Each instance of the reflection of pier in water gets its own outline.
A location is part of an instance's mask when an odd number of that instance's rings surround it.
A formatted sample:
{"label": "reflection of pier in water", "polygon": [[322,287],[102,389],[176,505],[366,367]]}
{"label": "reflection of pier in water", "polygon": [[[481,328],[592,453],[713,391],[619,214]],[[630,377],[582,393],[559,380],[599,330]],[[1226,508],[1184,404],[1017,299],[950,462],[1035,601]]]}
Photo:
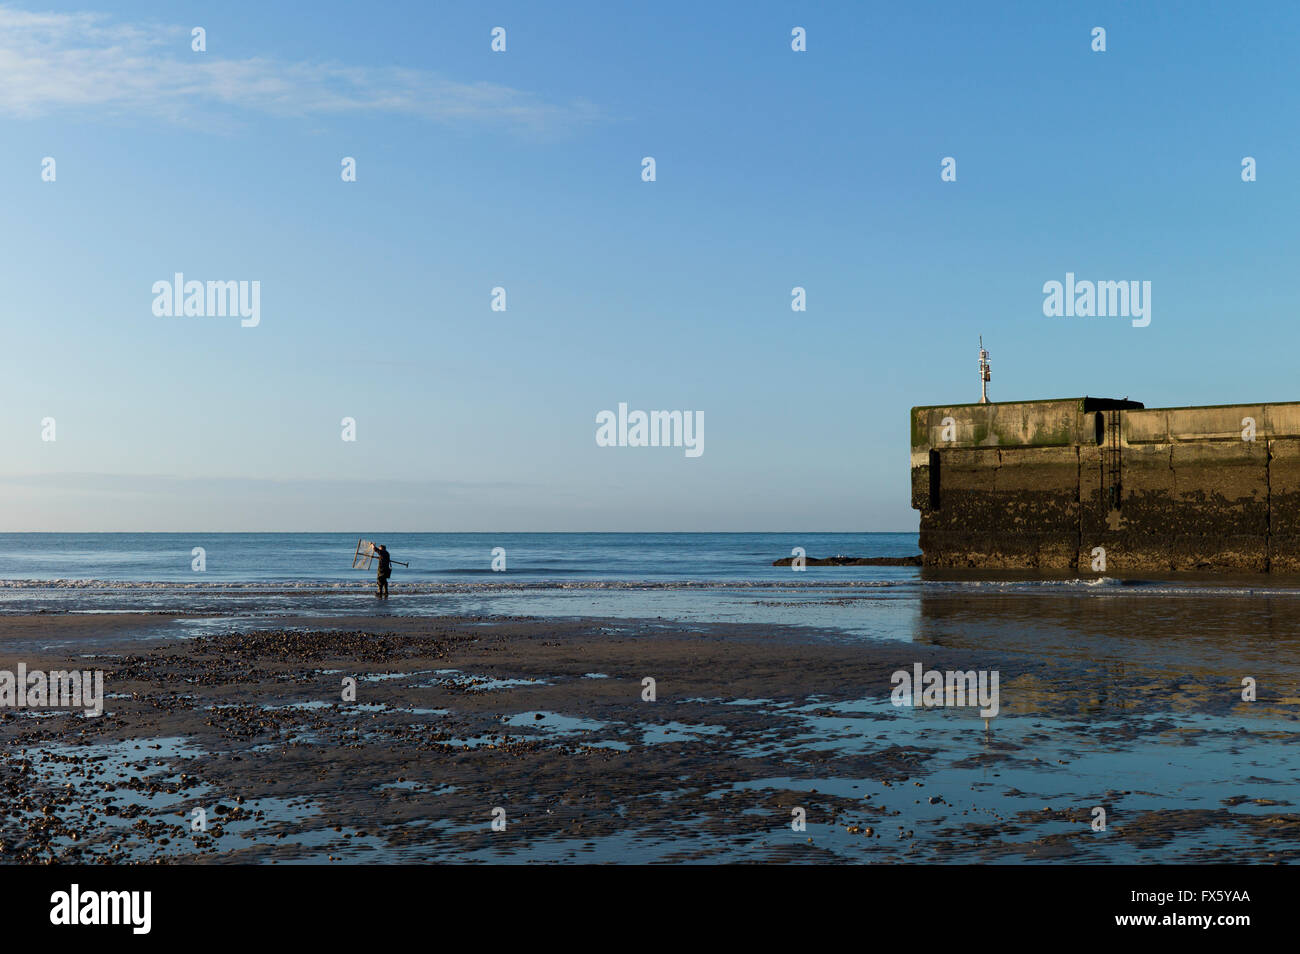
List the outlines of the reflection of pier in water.
{"label": "reflection of pier in water", "polygon": [[1300,590],[1262,594],[1227,588],[1160,586],[1157,592],[1143,592],[1147,587],[1115,587],[1113,592],[1082,591],[1074,584],[1007,582],[1009,592],[990,592],[988,579],[965,590],[963,586],[923,587],[913,635],[913,644],[945,650],[934,668],[1000,668],[1004,714],[1031,714],[1037,710],[1057,717],[1119,715],[1156,703],[1177,708],[1229,708],[1241,703],[1241,680],[1248,675],[1260,683],[1260,700],[1294,697],[1300,692]]}

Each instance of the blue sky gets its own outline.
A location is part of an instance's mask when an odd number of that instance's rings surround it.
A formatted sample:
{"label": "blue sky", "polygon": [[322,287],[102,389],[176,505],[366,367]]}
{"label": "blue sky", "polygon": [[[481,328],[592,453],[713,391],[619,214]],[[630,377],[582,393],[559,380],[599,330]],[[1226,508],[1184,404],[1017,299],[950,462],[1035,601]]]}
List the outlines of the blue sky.
{"label": "blue sky", "polygon": [[[0,530],[910,530],[907,412],[911,406],[977,399],[977,336],[992,350],[994,400],[1125,394],[1150,406],[1300,399],[1296,374],[1300,85],[1293,75],[1296,5],[1079,3],[411,4],[231,4],[0,5],[0,196],[9,227],[0,232]],[[178,271],[189,279],[261,281],[261,324],[243,329],[236,318],[155,318],[151,286]],[[1044,317],[1042,285],[1070,271],[1082,278],[1152,282],[1152,321]],[[703,412],[706,449],[597,447],[595,415],[618,406]],[[340,181],[341,157],[356,157],[358,182]],[[1241,181],[1241,157],[1257,158],[1258,182]],[[957,159],[957,182],[940,181],[942,157]],[[790,311],[793,286],[807,289],[807,312]],[[507,312],[489,309],[493,286],[507,289]],[[641,157],[656,158],[657,182],[641,181]],[[807,52],[790,50],[792,27],[807,29]],[[207,52],[191,51],[191,27],[205,27]],[[494,26],[507,29],[506,53],[489,49]],[[356,418],[357,441],[341,441],[341,418]],[[1106,28],[1107,52],[1090,49],[1094,26]],[[57,160],[57,181],[40,179],[45,156]],[[42,441],[43,418],[56,419],[56,441]]]}

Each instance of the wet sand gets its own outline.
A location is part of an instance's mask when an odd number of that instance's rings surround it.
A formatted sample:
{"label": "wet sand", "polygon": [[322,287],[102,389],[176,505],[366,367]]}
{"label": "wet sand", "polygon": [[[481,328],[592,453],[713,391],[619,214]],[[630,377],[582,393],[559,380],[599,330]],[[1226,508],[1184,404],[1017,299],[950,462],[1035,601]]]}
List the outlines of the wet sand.
{"label": "wet sand", "polygon": [[[660,621],[365,617],[233,622],[224,633],[177,639],[175,618],[140,615],[0,617],[0,669],[103,668],[108,699],[104,716],[0,709],[0,805],[6,814],[1,858],[29,862],[722,861],[833,862],[1278,862],[1300,858],[1300,816],[1295,810],[1296,700],[1265,688],[1248,708],[1219,672],[1183,672],[1149,665],[1101,666],[1072,652],[1013,652],[994,638],[989,647],[830,639],[821,634],[767,627],[678,625]],[[988,726],[973,710],[896,708],[889,700],[892,672],[923,668],[999,670],[1002,712]],[[1106,810],[1106,831],[1092,829],[1097,805]],[[342,698],[346,678],[356,679],[355,701]],[[206,812],[206,831],[194,831],[195,808]],[[656,700],[643,699],[645,678],[655,679]],[[797,809],[806,817],[806,831],[791,828]]]}

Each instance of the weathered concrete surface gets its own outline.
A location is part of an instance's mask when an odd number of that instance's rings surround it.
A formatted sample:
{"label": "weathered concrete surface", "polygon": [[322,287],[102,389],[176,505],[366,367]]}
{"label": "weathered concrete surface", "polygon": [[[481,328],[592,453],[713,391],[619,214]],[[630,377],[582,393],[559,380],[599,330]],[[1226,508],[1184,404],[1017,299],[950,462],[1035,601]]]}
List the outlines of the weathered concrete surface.
{"label": "weathered concrete surface", "polygon": [[1274,572],[1300,573],[1300,439],[1279,439],[1269,442],[1269,564]]}
{"label": "weathered concrete surface", "polygon": [[[923,458],[930,448],[1017,447],[1069,447],[1082,442],[1090,436],[1079,429],[1089,426],[1081,417],[1083,398],[1032,402],[1012,402],[995,404],[918,407],[912,409],[912,467],[926,462],[917,460],[918,451]],[[951,427],[951,436],[944,432]]]}
{"label": "weathered concrete surface", "polygon": [[1300,404],[1145,409],[1138,403],[1082,398],[1039,402],[914,408],[912,412],[912,505],[920,514],[924,566],[1123,573],[1156,570],[1300,572]]}

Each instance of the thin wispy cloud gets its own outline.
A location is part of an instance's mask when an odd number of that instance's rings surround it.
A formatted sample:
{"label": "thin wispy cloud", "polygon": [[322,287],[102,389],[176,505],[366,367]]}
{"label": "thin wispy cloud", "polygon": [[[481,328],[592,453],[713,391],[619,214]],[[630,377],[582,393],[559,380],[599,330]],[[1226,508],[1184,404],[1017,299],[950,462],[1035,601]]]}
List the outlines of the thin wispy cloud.
{"label": "thin wispy cloud", "polygon": [[598,119],[598,111],[590,102],[552,103],[535,94],[490,82],[460,82],[416,68],[283,61],[266,57],[238,59],[191,51],[189,26],[118,23],[100,13],[36,13],[0,6],[0,117],[33,118],[68,110],[150,117],[185,124],[234,111],[301,118],[354,114],[402,115],[440,122],[469,121],[492,123],[533,131],[550,131]]}

